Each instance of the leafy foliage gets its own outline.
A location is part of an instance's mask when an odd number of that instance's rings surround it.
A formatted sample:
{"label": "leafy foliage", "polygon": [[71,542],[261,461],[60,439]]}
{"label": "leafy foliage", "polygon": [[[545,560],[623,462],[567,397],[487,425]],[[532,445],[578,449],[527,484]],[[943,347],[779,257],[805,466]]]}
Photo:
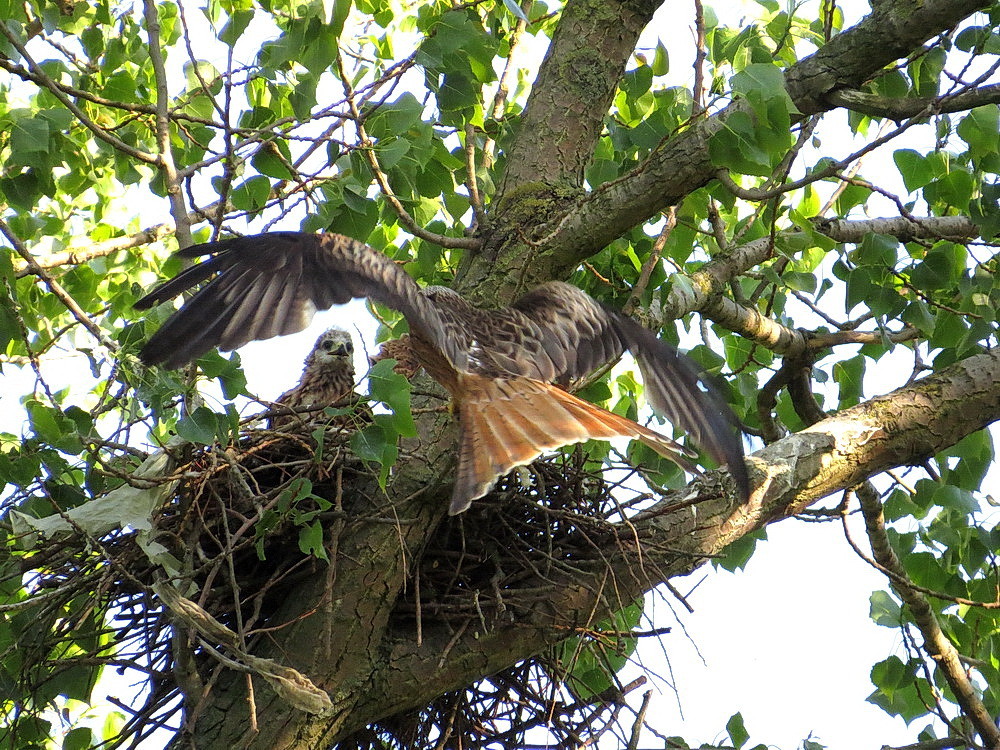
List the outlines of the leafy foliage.
{"label": "leafy foliage", "polygon": [[[156,575],[176,575],[179,590],[205,584],[203,549],[168,543],[150,514],[121,515],[122,529],[88,525],[87,508],[101,521],[165,494],[164,515],[176,521],[197,501],[193,479],[241,466],[260,481],[235,533],[199,519],[206,535],[231,534],[254,583],[261,558],[294,566],[355,564],[345,517],[388,526],[381,502],[413,475],[407,499],[447,484],[447,454],[413,460],[440,430],[438,402],[381,361],[367,375],[375,414],[340,442],[321,427],[302,437],[298,474],[270,473],[246,460],[248,387],[237,355],[207,354],[193,373],[146,370],[135,352],[170,311],[138,317],[131,306],[151,283],[181,268],[171,249],[223,233],[296,228],[347,233],[387,253],[423,284],[455,284],[485,302],[506,302],[523,286],[559,276],[640,319],[724,381],[723,390],[759,447],[916,378],[995,348],[1000,297],[995,239],[1000,233],[1000,114],[989,87],[1000,51],[997,10],[934,28],[902,58],[864,66],[882,50],[853,43],[844,8],[759,2],[747,23],[730,23],[726,7],[705,7],[695,19],[697,50],[652,27],[608,78],[587,62],[617,53],[584,40],[588,27],[627,36],[635,4],[550,3],[340,0],[216,0],[130,4],[0,0],[0,253],[1,479],[5,483],[0,628],[4,747],[85,746],[136,739],[178,708],[150,678],[147,705],[131,714],[102,702],[95,684],[115,665],[167,680],[169,631],[149,587]],[[894,554],[900,566],[871,598],[871,619],[902,634],[905,649],[873,665],[871,703],[919,728],[921,740],[948,734],[969,745],[978,730],[970,705],[925,643],[931,623],[966,661],[975,698],[990,717],[1000,714],[995,572],[1000,538],[987,489],[995,451],[987,431],[969,431],[926,462],[901,448],[876,483],[886,529],[869,522],[872,546]],[[742,570],[778,508],[713,546],[646,566],[647,557],[680,544],[647,525],[635,534],[641,572],[601,590],[583,634],[549,629],[550,639],[510,655],[516,681],[564,680],[574,727],[599,734],[586,711],[616,712],[617,673],[632,656],[642,608],[633,602],[651,585],[726,549],[718,565]],[[597,445],[563,453],[561,461],[579,461],[579,498],[525,524],[527,579],[547,556],[556,572],[584,575],[634,543],[625,516],[688,511],[667,489],[685,483],[682,472],[640,446]],[[447,593],[476,638],[507,625],[505,590],[559,599],[548,576],[521,580],[464,538],[433,560],[457,572],[378,621],[391,628]],[[372,560],[386,577],[365,582],[368,593],[406,589],[438,522],[421,506],[404,505],[396,531],[405,553]],[[619,414],[646,419],[639,378],[628,361],[581,391]],[[415,687],[412,705],[378,706],[377,717],[423,705],[424,741],[445,729],[467,695],[460,680],[429,699]],[[345,511],[326,471],[350,454],[369,468],[379,490]],[[817,51],[839,56],[826,70],[864,70],[859,79],[804,92],[801,74]],[[548,468],[513,476],[498,496],[548,498]],[[248,644],[271,624],[246,625],[238,590],[222,619]],[[540,48],[578,31],[582,53],[555,52],[539,76]],[[545,112],[560,141],[521,128],[532,109]],[[733,746],[749,746],[742,714],[724,727]],[[403,747],[401,722],[375,731],[378,743]],[[387,338],[406,328],[397,314],[377,309]],[[36,547],[43,521],[74,531]],[[887,1],[856,25],[884,29],[876,14],[903,8]],[[553,697],[529,719],[517,712],[521,735],[557,703]],[[545,649],[552,662],[513,666]],[[811,509],[813,519],[837,520],[840,510]],[[364,731],[330,730],[363,746]],[[684,161],[658,169],[680,143]],[[627,191],[657,173],[656,190]],[[511,706],[527,694],[497,688]],[[202,652],[198,668],[225,671]],[[568,251],[562,235],[585,226]],[[566,546],[545,548],[560,528]]]}

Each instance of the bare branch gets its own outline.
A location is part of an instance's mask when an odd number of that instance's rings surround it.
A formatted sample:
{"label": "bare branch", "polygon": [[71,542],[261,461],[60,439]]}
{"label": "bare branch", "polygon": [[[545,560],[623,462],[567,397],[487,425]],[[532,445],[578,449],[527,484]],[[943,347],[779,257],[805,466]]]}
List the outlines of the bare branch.
{"label": "bare branch", "polygon": [[49,269],[67,265],[79,265],[94,259],[110,255],[118,251],[153,243],[173,234],[173,226],[169,224],[159,224],[134,234],[91,243],[75,243],[64,252],[54,253],[39,258],[33,256],[30,262],[23,259],[14,263],[15,274],[18,278],[35,273],[41,269]]}
{"label": "bare branch", "polygon": [[169,94],[163,56],[158,15],[158,6],[155,0],[143,0],[144,15],[149,42],[148,50],[156,84],[156,131],[159,154],[158,165],[163,172],[167,191],[175,224],[175,232],[181,249],[192,244],[190,225],[182,191],[180,179],[174,162],[170,136]]}

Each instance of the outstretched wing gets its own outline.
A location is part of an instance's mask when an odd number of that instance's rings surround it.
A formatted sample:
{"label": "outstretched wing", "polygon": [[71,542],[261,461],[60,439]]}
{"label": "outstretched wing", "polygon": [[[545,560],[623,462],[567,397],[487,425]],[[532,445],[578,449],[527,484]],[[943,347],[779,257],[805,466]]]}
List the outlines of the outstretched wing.
{"label": "outstretched wing", "polygon": [[402,312],[413,329],[437,347],[454,368],[464,369],[467,360],[462,338],[448,334],[455,322],[445,319],[441,311],[424,297],[416,283],[388,257],[362,243],[342,235],[281,232],[228,239],[192,246],[177,253],[186,258],[209,256],[206,260],[185,270],[138,301],[134,307],[143,310],[170,299],[203,282],[208,282],[150,338],[139,354],[146,364],[162,364],[171,368],[179,367],[215,347],[230,351],[252,341],[297,332],[308,326],[315,312],[363,296]]}
{"label": "outstretched wing", "polygon": [[630,350],[637,359],[647,398],[654,410],[687,434],[718,463],[727,465],[745,499],[749,494],[749,484],[738,420],[717,389],[694,362],[671,345],[658,339],[651,331],[619,312],[601,304],[576,287],[560,282],[549,282],[528,293],[510,308],[494,313],[494,338],[482,346],[491,352],[494,365],[510,373],[566,385]]}

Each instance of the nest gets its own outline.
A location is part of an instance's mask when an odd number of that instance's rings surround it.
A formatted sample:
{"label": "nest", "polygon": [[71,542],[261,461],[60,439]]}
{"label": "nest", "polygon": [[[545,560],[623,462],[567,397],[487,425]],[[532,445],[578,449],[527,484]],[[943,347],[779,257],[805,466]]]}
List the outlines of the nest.
{"label": "nest", "polygon": [[[348,449],[353,426],[335,425],[307,436],[250,429],[236,445],[202,447],[177,457],[183,482],[155,518],[156,541],[181,564],[193,601],[225,627],[246,633],[270,624],[289,586],[326,568],[321,530],[335,521],[350,520],[357,506],[377,507],[378,490],[369,468]],[[622,534],[622,488],[633,482],[636,472],[625,464],[613,485],[604,480],[607,472],[578,448],[511,473],[463,517],[449,520],[433,537],[394,613],[399,628],[419,629],[422,618],[460,623],[472,621],[486,631],[510,616],[509,608],[540,596],[531,583],[595,557],[610,538]],[[187,657],[178,653],[170,614],[149,590],[162,571],[129,533],[117,532],[100,539],[67,539],[7,565],[10,582],[31,570],[31,588],[45,600],[24,615],[36,621],[36,646],[18,644],[24,655],[19,682],[31,696],[58,692],[58,670],[73,662],[62,658],[54,671],[52,657],[63,645],[89,636],[94,645],[76,663],[139,670],[151,680],[142,708],[120,707],[130,715],[117,744],[134,747],[159,726],[177,727],[184,693],[182,659],[193,658],[193,669],[203,674],[225,668],[195,641]],[[583,694],[564,683],[567,667],[553,652],[528,660],[465,689],[440,697],[424,708],[385,719],[341,743],[341,748],[448,747],[447,737],[460,737],[464,748],[523,742],[530,732],[543,732],[546,742],[577,744],[616,727],[625,694],[635,687],[616,684],[598,694]],[[629,506],[648,496],[632,489]]]}

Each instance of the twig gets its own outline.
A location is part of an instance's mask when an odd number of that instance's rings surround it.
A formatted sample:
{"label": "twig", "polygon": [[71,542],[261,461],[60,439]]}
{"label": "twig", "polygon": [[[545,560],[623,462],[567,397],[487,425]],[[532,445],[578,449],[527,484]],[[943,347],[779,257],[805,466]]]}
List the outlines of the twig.
{"label": "twig", "polygon": [[644,262],[640,270],[639,276],[628,298],[622,308],[623,312],[627,315],[631,315],[637,306],[640,298],[646,291],[653,270],[659,262],[666,242],[676,225],[676,206],[672,206],[667,209],[665,223],[653,245],[650,255]]}
{"label": "twig", "polygon": [[718,169],[715,176],[733,195],[744,200],[753,201],[762,201],[771,199],[829,177],[835,176],[854,161],[892,140],[921,121],[920,117],[913,117],[894,129],[870,142],[860,149],[818,171],[811,172],[802,178],[767,189],[753,188],[743,188],[732,179],[727,168]]}
{"label": "twig", "polygon": [[909,581],[901,564],[890,544],[886,532],[880,499],[877,492],[870,483],[864,483],[855,490],[859,499],[874,557],[885,570],[892,572],[893,587],[912,613],[914,621],[924,638],[923,648],[939,667],[952,690],[957,702],[987,747],[1000,749],[1000,730],[989,712],[983,704],[962,665],[960,655],[942,631],[932,608],[917,587]]}
{"label": "twig", "polygon": [[381,167],[374,147],[375,143],[370,139],[363,125],[363,119],[355,98],[355,93],[344,66],[342,55],[338,52],[337,65],[340,78],[346,94],[346,99],[355,122],[364,155],[383,194],[395,211],[402,226],[414,236],[445,248],[455,248],[474,249],[480,246],[480,240],[469,237],[452,237],[431,232],[418,225],[402,204],[392,189],[387,176]]}
{"label": "twig", "polygon": [[[519,18],[509,40],[509,50],[504,69],[499,78],[496,91],[490,111],[490,118],[495,121],[499,121],[505,113],[505,106],[509,92],[511,78],[515,75],[517,68],[514,64],[514,58],[527,24]],[[488,135],[483,144],[483,167],[488,170],[493,166],[496,152],[496,140]],[[531,0],[524,0],[521,5],[526,14],[530,8]]]}
{"label": "twig", "polygon": [[707,59],[706,36],[704,13],[702,0],[695,0],[694,4],[695,14],[695,58],[693,63],[694,73],[694,81],[692,87],[692,99],[691,120],[705,111],[704,99],[705,89],[705,63]]}
{"label": "twig", "polygon": [[158,17],[158,4],[153,0],[144,0],[143,5],[146,28],[149,41],[148,52],[156,85],[156,132],[159,155],[157,165],[163,172],[167,191],[175,224],[175,231],[179,246],[183,248],[190,246],[192,242],[189,219],[184,203],[180,180],[174,161],[170,137],[169,93],[160,37],[160,27]]}
{"label": "twig", "polygon": [[34,266],[36,276],[42,281],[52,294],[56,296],[79,323],[85,327],[98,341],[110,351],[117,351],[118,345],[113,341],[105,337],[99,326],[90,319],[86,313],[58,282],[34,263],[34,259],[4,220],[0,219],[0,231],[11,244],[16,253],[26,261],[29,267]]}
{"label": "twig", "polygon": [[471,123],[467,123],[465,127],[465,147],[467,178],[466,182],[474,215],[473,229],[484,226],[485,221],[485,214],[482,199],[479,190],[476,169],[475,149],[476,143],[476,127]]}
{"label": "twig", "polygon": [[652,695],[652,690],[646,690],[643,695],[642,703],[632,727],[631,735],[628,743],[627,750],[637,750],[645,717]]}

